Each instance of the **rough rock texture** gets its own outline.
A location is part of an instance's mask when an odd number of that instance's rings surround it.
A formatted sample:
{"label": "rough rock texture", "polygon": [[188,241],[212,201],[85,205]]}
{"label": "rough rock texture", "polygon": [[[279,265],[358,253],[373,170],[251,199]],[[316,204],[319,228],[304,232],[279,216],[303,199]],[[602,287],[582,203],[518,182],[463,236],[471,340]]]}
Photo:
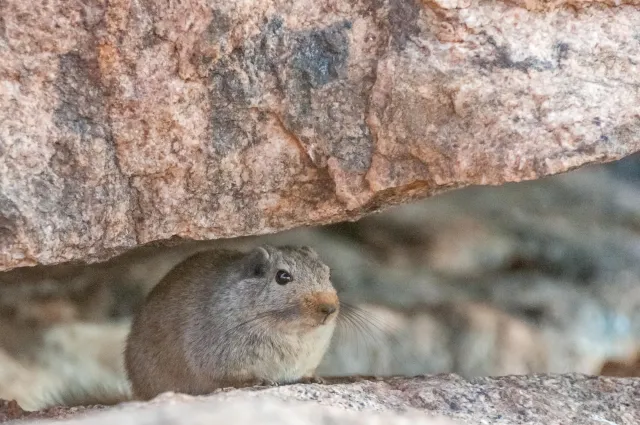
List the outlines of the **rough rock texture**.
{"label": "rough rock texture", "polygon": [[0,1],[0,269],[73,260],[105,258],[127,247],[176,236],[200,239],[265,233],[305,224],[317,224],[353,218],[388,205],[471,184],[496,184],[556,174],[586,163],[616,159],[640,149],[640,12],[637,0],[613,1],[360,0],[172,1],[51,0],[37,9],[22,0]]}
{"label": "rough rock texture", "polygon": [[[95,414],[83,415],[70,414],[60,409],[51,410],[44,415],[31,415],[36,416],[52,417],[56,420],[15,421],[12,423],[43,424],[85,424],[108,425],[114,424],[131,425],[147,424],[213,425],[225,425],[229,423],[243,425],[261,424],[268,425],[324,425],[329,424],[360,425],[460,425],[452,420],[441,418],[432,418],[420,413],[403,414],[350,412],[343,409],[292,402],[285,403],[276,398],[266,397],[256,400],[238,400],[221,402],[216,400],[195,401],[185,397],[168,395],[161,398],[166,404],[153,404]],[[6,414],[8,420],[22,417],[19,411],[11,411]],[[0,424],[2,421],[2,412],[0,406]]]}
{"label": "rough rock texture", "polygon": [[[208,397],[189,397],[184,395],[167,393],[148,403],[126,404],[95,417],[89,409],[76,418],[62,423],[128,423],[171,424],[226,423],[230,420],[238,424],[263,423],[372,423],[400,423],[436,424],[449,422],[429,421],[429,417],[448,417],[458,424],[477,425],[481,424],[600,425],[604,424],[635,425],[640,422],[640,379],[600,378],[578,375],[541,375],[475,379],[467,381],[455,375],[440,375],[428,377],[404,378],[325,385],[296,385],[258,390],[254,389],[222,391]],[[68,416],[69,410],[53,408],[49,411],[28,415],[27,419]],[[368,416],[375,411],[385,414],[396,413],[395,417]],[[21,415],[15,406],[9,406],[14,418]],[[355,417],[344,411],[362,412]],[[274,417],[275,410],[283,415]]]}

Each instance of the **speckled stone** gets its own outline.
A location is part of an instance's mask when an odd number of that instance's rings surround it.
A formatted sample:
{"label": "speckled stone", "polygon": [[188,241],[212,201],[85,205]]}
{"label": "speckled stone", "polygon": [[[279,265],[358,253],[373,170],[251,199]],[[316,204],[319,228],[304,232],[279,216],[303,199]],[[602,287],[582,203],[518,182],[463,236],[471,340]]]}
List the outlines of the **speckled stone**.
{"label": "speckled stone", "polygon": [[99,413],[92,409],[82,410],[74,416],[67,408],[53,408],[48,411],[28,413],[23,419],[49,418],[68,418],[61,423],[75,424],[92,423],[198,424],[203,423],[227,423],[230,419],[239,424],[260,423],[268,424],[275,423],[325,424],[330,423],[448,424],[433,417],[446,417],[458,424],[478,425],[483,424],[508,425],[522,424],[541,425],[637,425],[640,421],[640,379],[593,377],[582,375],[527,375],[465,380],[455,375],[437,375],[427,377],[382,379],[376,380],[333,379],[326,384],[293,385],[263,389],[223,390],[209,396],[192,397],[180,394],[165,393],[146,403],[127,403]]}
{"label": "speckled stone", "polygon": [[268,233],[300,226],[353,219],[381,208],[472,184],[493,184],[539,178],[591,163],[613,160],[640,149],[640,12],[638,0],[607,1],[369,0],[159,1],[52,0],[38,8],[22,0],[0,1],[0,269],[73,260],[100,260],[139,244],[176,237],[206,239]]}

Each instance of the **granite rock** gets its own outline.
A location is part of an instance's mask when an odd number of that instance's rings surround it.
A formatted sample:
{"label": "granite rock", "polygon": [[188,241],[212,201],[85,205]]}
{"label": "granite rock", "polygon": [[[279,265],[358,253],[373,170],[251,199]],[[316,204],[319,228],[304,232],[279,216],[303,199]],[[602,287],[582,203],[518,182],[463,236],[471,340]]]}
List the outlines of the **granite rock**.
{"label": "granite rock", "polygon": [[477,425],[481,424],[510,425],[520,424],[543,425],[600,425],[604,424],[635,425],[640,421],[640,379],[591,377],[583,375],[546,375],[512,376],[465,380],[453,374],[410,378],[390,378],[383,380],[337,380],[327,385],[295,385],[264,389],[224,390],[209,396],[192,397],[180,394],[165,393],[146,403],[126,403],[103,412],[95,412],[95,407],[76,412],[59,407],[40,412],[20,412],[19,407],[8,405],[15,419],[26,419],[25,424],[34,423],[33,419],[52,418],[67,418],[61,421],[42,421],[42,425],[96,423],[194,424],[207,423],[291,423],[312,424],[331,423],[450,424],[450,422],[435,418],[445,417],[459,424]]}
{"label": "granite rock", "polygon": [[38,8],[20,0],[0,1],[0,269],[68,261],[105,259],[130,247],[171,238],[209,239],[269,233],[298,226],[350,220],[383,208],[458,187],[520,181],[563,172],[588,163],[614,160],[640,149],[640,34],[638,0],[614,1],[363,0],[165,1],[53,0]]}

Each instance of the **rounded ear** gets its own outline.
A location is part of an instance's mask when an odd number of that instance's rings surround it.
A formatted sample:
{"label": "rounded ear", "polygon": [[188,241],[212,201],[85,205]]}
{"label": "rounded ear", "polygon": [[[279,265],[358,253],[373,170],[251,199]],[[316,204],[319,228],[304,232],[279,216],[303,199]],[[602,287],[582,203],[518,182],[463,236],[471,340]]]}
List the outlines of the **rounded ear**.
{"label": "rounded ear", "polygon": [[319,256],[316,251],[312,248],[308,246],[301,246],[299,249],[303,252],[304,252],[310,256],[317,259],[319,258]]}
{"label": "rounded ear", "polygon": [[247,253],[244,263],[246,271],[249,276],[263,276],[267,272],[270,258],[270,254],[266,246],[259,246]]}

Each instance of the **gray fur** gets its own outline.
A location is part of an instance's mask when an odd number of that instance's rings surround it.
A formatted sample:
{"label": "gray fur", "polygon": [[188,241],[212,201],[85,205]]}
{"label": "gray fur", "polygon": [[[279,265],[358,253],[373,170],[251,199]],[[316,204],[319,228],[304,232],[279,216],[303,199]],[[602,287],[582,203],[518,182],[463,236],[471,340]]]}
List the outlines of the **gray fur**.
{"label": "gray fur", "polygon": [[[289,383],[311,377],[327,349],[335,327],[337,311],[324,322],[325,317],[310,300],[332,299],[337,309],[337,299],[328,268],[311,248],[277,247],[265,245],[247,253],[226,250],[204,251],[190,257],[172,269],[151,292],[141,310],[134,319],[125,352],[125,364],[135,398],[148,399],[166,391],[205,395],[220,387],[254,385],[264,382]],[[288,271],[294,280],[284,286],[275,282],[276,272],[281,269]]]}

